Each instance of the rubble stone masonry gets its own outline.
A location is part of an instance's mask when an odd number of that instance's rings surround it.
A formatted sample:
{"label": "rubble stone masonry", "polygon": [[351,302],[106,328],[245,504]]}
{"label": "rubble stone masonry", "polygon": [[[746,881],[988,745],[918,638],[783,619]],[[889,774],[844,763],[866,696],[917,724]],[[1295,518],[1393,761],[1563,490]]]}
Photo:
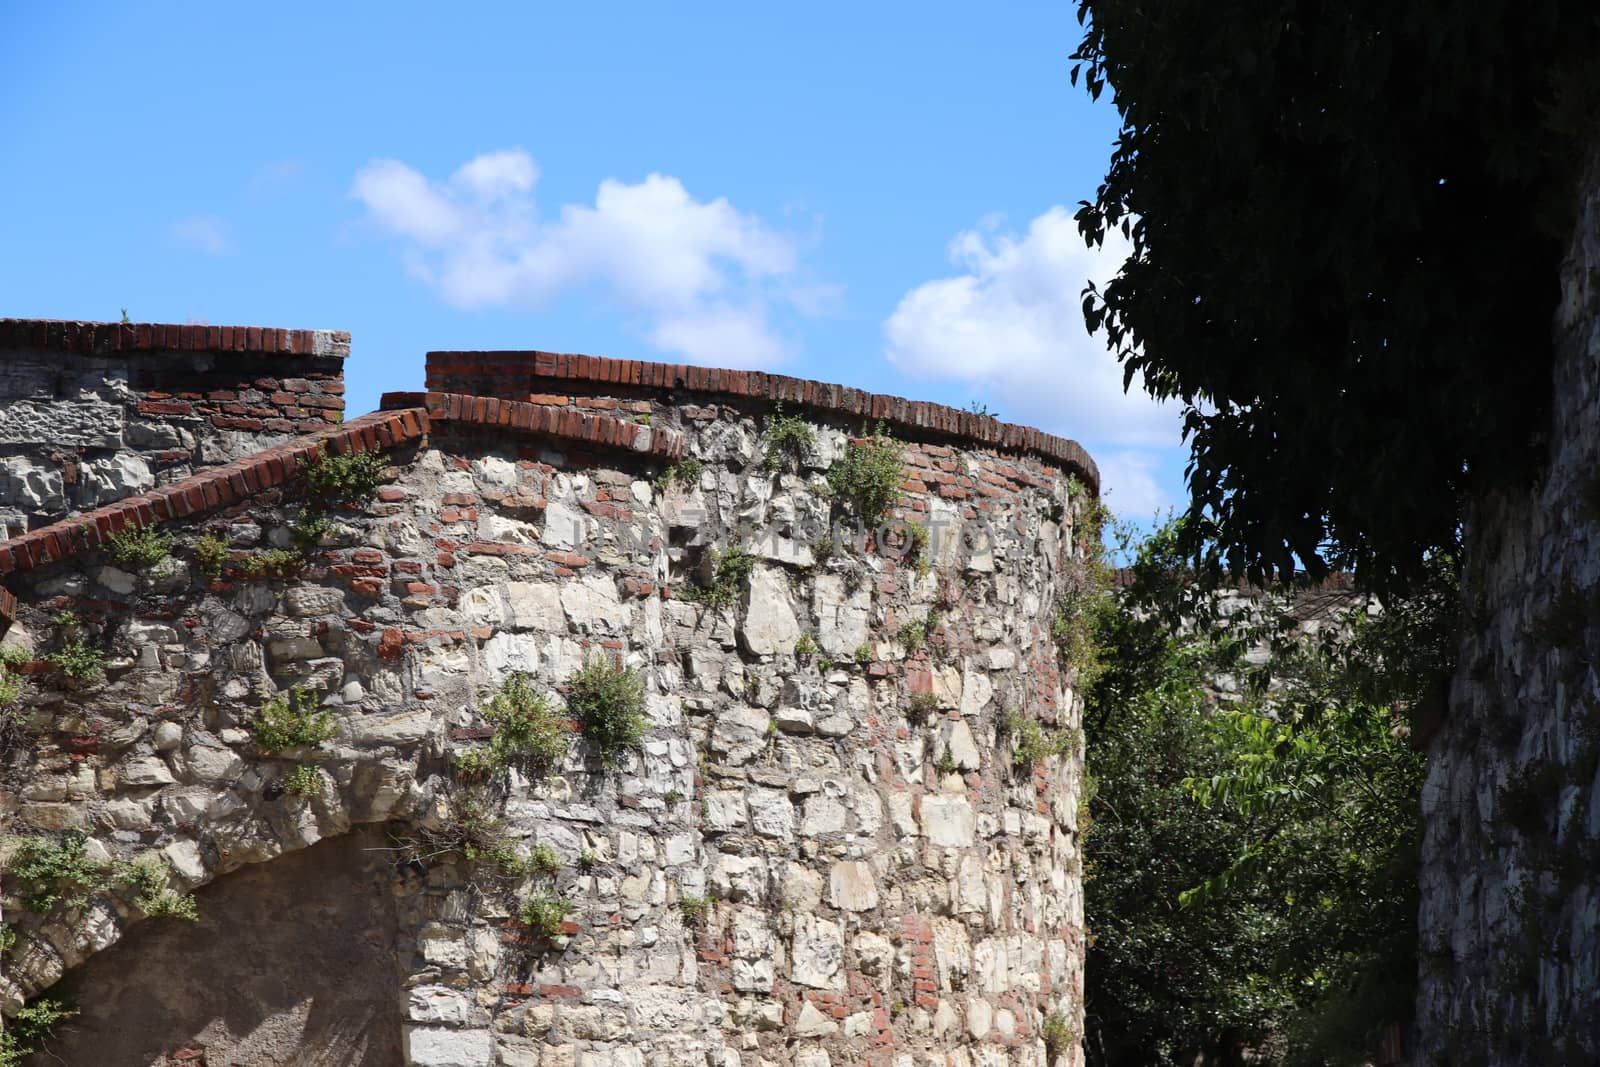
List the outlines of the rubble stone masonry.
{"label": "rubble stone masonry", "polygon": [[[17,526],[0,548],[8,646],[23,650],[22,738],[6,756],[0,812],[6,841],[83,831],[93,857],[154,858],[194,889],[217,948],[161,948],[190,929],[176,919],[145,919],[128,892],[109,889],[83,909],[29,913],[8,884],[3,908],[17,941],[0,960],[5,1012],[73,977],[82,1014],[57,1050],[70,1064],[389,1063],[450,1067],[1002,1067],[1078,1067],[1084,941],[1079,834],[1080,708],[1051,641],[1051,620],[1080,554],[1073,522],[1096,488],[1095,466],[1075,443],[958,411],[771,375],[533,353],[432,353],[425,392],[390,394],[375,414],[335,424],[344,334],[161,327],[4,322],[0,428]],[[417,850],[459,820],[462,789],[452,761],[491,733],[480,709],[516,673],[560,706],[572,672],[599,655],[635,668],[646,682],[647,735],[612,768],[574,731],[565,758],[502,780],[495,813],[520,856],[543,845],[561,869],[508,886],[455,850]],[[389,467],[374,499],[333,512],[331,529],[286,572],[253,572],[250,559],[288,548],[305,492],[299,464],[315,451],[382,451]],[[826,470],[879,420],[902,446],[906,477],[891,522],[833,537]],[[315,937],[318,968],[337,967],[336,930],[366,930],[349,959],[360,1005],[306,974],[291,937],[253,938],[247,981],[264,983],[254,1011],[160,1007],[160,989],[242,988],[225,931],[266,925]],[[247,728],[268,701],[297,689],[314,694],[337,732],[313,749],[265,753]],[[153,526],[175,538],[168,558],[138,574],[112,565],[104,541],[127,526]],[[999,725],[1007,711],[1034,717],[1069,740],[1063,753],[1020,768]],[[125,1025],[138,954],[97,972],[91,960],[135,929],[153,961],[146,1025]],[[75,682],[50,665],[66,610],[107,659],[99,677]],[[762,420],[776,404],[807,421],[816,446],[768,470]],[[725,607],[692,598],[730,546],[756,557],[744,589]],[[555,937],[541,937],[515,918],[536,882],[573,906]],[[303,915],[284,904],[317,868],[350,884]],[[201,536],[223,537],[230,558],[208,577],[195,554]],[[362,841],[362,857],[302,863],[340,839]],[[299,767],[315,768],[310,796],[286,788]],[[908,521],[931,532],[919,562]],[[261,887],[220,892],[248,873]]]}

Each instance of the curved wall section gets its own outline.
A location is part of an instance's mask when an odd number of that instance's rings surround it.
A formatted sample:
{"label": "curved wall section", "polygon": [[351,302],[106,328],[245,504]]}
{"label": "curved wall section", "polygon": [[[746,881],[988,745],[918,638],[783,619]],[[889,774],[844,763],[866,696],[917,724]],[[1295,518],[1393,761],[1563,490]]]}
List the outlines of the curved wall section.
{"label": "curved wall section", "polygon": [[[85,832],[92,856],[157,857],[188,888],[373,823],[384,826],[401,931],[395,971],[393,995],[406,1062],[431,1066],[632,1067],[636,1065],[982,1067],[1078,1064],[1083,938],[1077,822],[1081,746],[1077,705],[1051,644],[1051,619],[1075,567],[1073,521],[1086,468],[1040,446],[1018,451],[894,421],[906,472],[892,520],[872,530],[834,529],[826,470],[846,453],[861,418],[797,400],[815,444],[769,465],[765,396],[644,390],[589,378],[552,391],[474,397],[459,390],[390,397],[383,436],[359,419],[329,444],[332,452],[384,449],[391,467],[373,500],[341,511],[299,564],[264,574],[251,561],[292,546],[304,491],[289,462],[197,474],[200,507],[182,516],[146,501],[124,502],[115,524],[156,525],[175,538],[170,557],[137,574],[111,564],[101,532],[38,531],[6,581],[18,602],[6,644],[27,649],[26,746],[13,748],[3,772],[7,837]],[[553,854],[560,869],[511,876],[454,848],[473,787],[454,767],[494,731],[481,710],[513,674],[560,707],[576,669],[604,655],[643,677],[648,725],[642,742],[609,767],[578,732],[547,768],[519,767],[487,789],[495,837],[519,857]],[[130,892],[112,886],[80,910],[30,914],[9,884],[4,913],[18,935],[0,982],[8,1013],[146,921]],[[263,752],[250,728],[267,702],[295,690],[313,694],[335,734],[314,748]],[[75,683],[48,665],[68,610],[107,659],[98,679]],[[1034,718],[1065,740],[1058,753],[1021,767],[999,725],[1009,713]],[[735,547],[750,561],[728,604],[695,597]],[[571,907],[546,937],[516,921],[522,902],[546,895]],[[202,534],[225,539],[230,559],[208,577],[197,554]]]}

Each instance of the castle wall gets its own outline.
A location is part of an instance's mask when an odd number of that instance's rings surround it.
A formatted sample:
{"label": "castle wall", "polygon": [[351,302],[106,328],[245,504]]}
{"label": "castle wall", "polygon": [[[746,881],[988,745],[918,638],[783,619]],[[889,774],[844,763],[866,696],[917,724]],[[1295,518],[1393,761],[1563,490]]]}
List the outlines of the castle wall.
{"label": "castle wall", "polygon": [[1466,523],[1467,560],[1463,582],[1464,636],[1447,719],[1429,748],[1429,773],[1422,800],[1426,826],[1421,878],[1418,1062],[1449,1064],[1550,1064],[1600,1061],[1600,745],[1600,698],[1595,667],[1600,661],[1600,525],[1600,181],[1591,180],[1583,191],[1582,210],[1561,279],[1549,462],[1536,484],[1522,490],[1503,489],[1474,501]]}
{"label": "castle wall", "polygon": [[335,422],[343,409],[342,363],[349,350],[348,333],[232,327],[97,324],[0,319],[0,539],[154,487]]}
{"label": "castle wall", "polygon": [[[598,360],[583,374],[486,397],[439,391],[388,397],[388,411],[322,432],[331,450],[386,448],[391,478],[370,504],[336,514],[335,528],[289,578],[250,576],[248,557],[286,545],[300,505],[296,441],[90,515],[84,538],[49,529],[0,546],[0,570],[19,603],[7,643],[29,645],[28,748],[11,751],[1,801],[7,839],[83,829],[97,854],[160,857],[184,884],[195,887],[366,826],[382,827],[392,848],[400,943],[395,998],[406,1062],[421,1065],[816,1067],[853,1063],[916,1067],[1043,1067],[1047,1016],[1065,1024],[1056,1064],[1079,1064],[1083,939],[1077,812],[1082,753],[1078,703],[1057,663],[1049,628],[1076,557],[1073,521],[1094,468],[1080,451],[1010,451],[943,431],[894,416],[894,405],[867,396],[900,429],[907,474],[897,516],[927,524],[932,536],[921,567],[909,555],[901,524],[833,540],[825,472],[860,428],[859,412],[795,397],[818,442],[801,463],[768,471],[761,422],[772,398],[749,379],[639,386]],[[542,844],[561,859],[558,873],[508,882],[453,850],[418,847],[449,833],[465,794],[453,757],[485,742],[484,703],[515,673],[559,703],[571,674],[593,656],[614,656],[645,678],[649,727],[643,744],[609,769],[579,735],[554,765],[503,780],[496,813],[520,853]],[[59,982],[135,928],[157,934],[176,919],[143,920],[126,893],[111,892],[83,913],[30,914],[8,895],[4,915],[19,935],[0,980],[6,1010]],[[266,754],[247,728],[267,700],[296,688],[315,692],[338,729],[314,750]],[[115,525],[149,518],[178,537],[171,557],[143,575],[112,568],[96,544]],[[108,656],[103,679],[74,684],[43,662],[60,638],[52,615],[73,609]],[[998,722],[1007,711],[1033,717],[1069,740],[1064,752],[1018,768]],[[757,557],[747,584],[727,607],[688,598],[732,545]],[[541,938],[514,921],[518,902],[542,885],[574,907],[556,938]],[[201,574],[193,550],[205,532],[225,536],[235,557],[214,580]],[[183,1046],[222,1056],[236,1038],[196,1021]],[[314,796],[284,789],[290,771],[317,768]],[[661,478],[681,456],[702,464],[693,478]],[[282,1035],[302,1005],[258,1021]],[[109,1025],[91,997],[85,1027]],[[922,643],[904,625],[932,620]],[[294,922],[263,914],[221,921]]]}

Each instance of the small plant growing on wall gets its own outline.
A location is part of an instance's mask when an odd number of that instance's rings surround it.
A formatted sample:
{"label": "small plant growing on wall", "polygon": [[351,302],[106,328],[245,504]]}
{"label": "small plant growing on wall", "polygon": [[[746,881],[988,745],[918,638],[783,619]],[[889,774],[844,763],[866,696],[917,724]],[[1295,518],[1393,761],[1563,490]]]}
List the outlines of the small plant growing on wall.
{"label": "small plant growing on wall", "polygon": [[689,458],[667,468],[654,482],[655,490],[663,493],[674,484],[681,484],[692,488],[699,483],[703,468],[700,460]]}
{"label": "small plant growing on wall", "polygon": [[767,442],[763,468],[770,473],[803,463],[813,453],[816,444],[814,432],[800,416],[784,415],[780,401],[763,418],[763,436]]}
{"label": "small plant growing on wall", "polygon": [[733,604],[744,591],[755,563],[755,558],[736,546],[720,552],[713,550],[713,579],[709,585],[691,587],[684,591],[683,598],[715,607],[724,607]]}
{"label": "small plant growing on wall", "polygon": [[314,747],[334,736],[336,730],[330,713],[319,710],[319,697],[315,691],[296,688],[271,698],[247,725],[259,747],[268,753],[290,749]]}
{"label": "small plant growing on wall", "polygon": [[678,902],[678,908],[685,926],[695,929],[703,928],[710,915],[713,902],[707,897],[703,896],[685,895]]}
{"label": "small plant growing on wall", "polygon": [[0,1032],[0,1067],[20,1067],[35,1053],[45,1050],[49,1040],[60,1023],[78,1014],[65,1001],[54,998],[39,998],[27,1004],[6,1020],[4,1030]]}
{"label": "small plant growing on wall", "polygon": [[1045,1018],[1041,1026],[1040,1035],[1045,1045],[1048,1062],[1053,1064],[1057,1058],[1066,1055],[1076,1038],[1064,1014],[1058,1010],[1053,1010]]}
{"label": "small plant growing on wall", "polygon": [[574,905],[547,890],[537,890],[525,898],[518,912],[518,917],[523,926],[535,933],[546,938],[553,938],[562,934],[564,922],[574,909]]}
{"label": "small plant growing on wall", "polygon": [[118,875],[120,882],[139,891],[135,904],[151,918],[174,918],[193,922],[199,918],[194,896],[172,889],[169,869],[163,861],[153,856],[147,856],[130,864],[124,865]]}
{"label": "small plant growing on wall", "polygon": [[880,422],[875,433],[851,444],[845,455],[834,463],[827,473],[827,480],[835,499],[843,503],[859,522],[870,527],[876,525],[899,500],[904,474],[904,457],[901,445],[888,434],[884,424]]}
{"label": "small plant growing on wall", "polygon": [[915,653],[923,649],[926,643],[928,634],[928,626],[926,618],[909,619],[900,626],[898,633],[899,641],[909,653]]}
{"label": "small plant growing on wall", "polygon": [[923,692],[911,695],[908,702],[907,717],[912,721],[918,723],[926,722],[938,708],[938,698],[933,692]]}
{"label": "small plant growing on wall", "polygon": [[546,696],[534,690],[526,674],[516,674],[508,678],[492,700],[481,709],[481,715],[495,728],[486,750],[487,757],[493,769],[502,770],[518,761],[543,766],[557,762],[566,755],[568,732],[564,718],[554,709]]}
{"label": "small plant growing on wall", "polygon": [[253,579],[282,579],[292,577],[305,562],[301,553],[295,549],[270,549],[246,557],[239,566],[246,576]]}
{"label": "small plant growing on wall", "polygon": [[205,534],[196,540],[193,550],[193,556],[201,572],[207,579],[214,580],[219,579],[223,574],[230,555],[228,541],[224,538],[214,534]]}
{"label": "small plant growing on wall", "polygon": [[623,750],[637,745],[642,740],[647,724],[644,714],[645,682],[635,670],[624,667],[606,655],[587,661],[569,680],[568,710],[578,721],[583,734],[596,748],[605,766],[615,766]]}
{"label": "small plant growing on wall", "polygon": [[322,445],[310,459],[301,459],[300,468],[314,503],[311,511],[316,512],[331,506],[349,506],[367,503],[375,496],[387,465],[387,457],[379,451],[349,452],[333,455]]}
{"label": "small plant growing on wall", "polygon": [[929,558],[930,532],[927,525],[919,522],[908,522],[905,527],[907,558],[919,578],[925,577],[932,571],[932,564]]}
{"label": "small plant growing on wall", "polygon": [[87,907],[93,895],[108,888],[112,871],[111,864],[89,858],[86,847],[87,837],[82,831],[67,831],[57,842],[43,837],[24,837],[4,867],[10,892],[18,892],[27,911],[44,914],[59,906],[74,910]]}
{"label": "small plant growing on wall", "polygon": [[1035,718],[1013,710],[1009,710],[1002,714],[997,722],[997,732],[1003,737],[1010,737],[1012,745],[1012,764],[1019,769],[1031,769],[1050,756],[1068,754],[1072,747],[1069,735],[1046,731]]}
{"label": "small plant growing on wall", "polygon": [[283,782],[284,791],[294,796],[305,798],[315,796],[321,792],[321,775],[315,766],[308,764],[300,764],[291,769],[284,777]]}
{"label": "small plant growing on wall", "polygon": [[135,572],[148,570],[168,558],[173,544],[173,538],[152,528],[128,526],[107,538],[103,548],[111,562],[121,569]]}
{"label": "small plant growing on wall", "polygon": [[71,612],[60,612],[53,619],[57,634],[57,649],[46,659],[65,676],[75,682],[83,682],[93,679],[101,673],[104,665],[104,655],[100,650],[90,645],[80,618]]}

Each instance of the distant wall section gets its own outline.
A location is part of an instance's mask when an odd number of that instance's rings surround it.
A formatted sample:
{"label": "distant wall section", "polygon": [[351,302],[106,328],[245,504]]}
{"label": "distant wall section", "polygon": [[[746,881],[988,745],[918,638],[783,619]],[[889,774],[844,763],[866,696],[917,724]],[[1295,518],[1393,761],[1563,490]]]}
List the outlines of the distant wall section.
{"label": "distant wall section", "polygon": [[338,421],[344,409],[342,364],[350,349],[348,332],[192,325],[116,324],[0,319],[0,536],[10,536],[190,475],[197,469],[217,465]]}

